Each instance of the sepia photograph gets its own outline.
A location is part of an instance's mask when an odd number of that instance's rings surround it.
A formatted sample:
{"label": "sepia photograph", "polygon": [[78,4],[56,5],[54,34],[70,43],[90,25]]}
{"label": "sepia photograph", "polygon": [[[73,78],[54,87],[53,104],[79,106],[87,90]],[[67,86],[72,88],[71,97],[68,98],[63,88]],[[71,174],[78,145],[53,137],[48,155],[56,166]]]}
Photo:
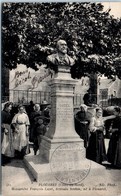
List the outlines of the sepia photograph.
{"label": "sepia photograph", "polygon": [[79,1],[67,2],[37,2],[39,1],[11,2],[9,0],[1,2],[1,111],[1,196],[8,196],[81,196],[121,196],[121,2],[83,2]]}

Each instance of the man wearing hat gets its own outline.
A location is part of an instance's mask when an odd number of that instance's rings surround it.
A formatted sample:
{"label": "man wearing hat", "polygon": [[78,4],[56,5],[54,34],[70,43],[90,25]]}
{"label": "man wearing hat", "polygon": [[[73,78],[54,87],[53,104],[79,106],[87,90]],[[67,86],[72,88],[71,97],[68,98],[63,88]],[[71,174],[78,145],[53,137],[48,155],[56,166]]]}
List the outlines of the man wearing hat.
{"label": "man wearing hat", "polygon": [[42,136],[45,135],[46,131],[47,132],[49,128],[50,116],[50,114],[48,106],[51,105],[45,100],[43,101],[42,102],[40,106],[41,108],[41,114],[35,118],[36,123],[35,121],[36,128],[35,129],[36,137],[33,139],[35,139],[34,146],[34,154],[36,155],[37,152],[39,148],[41,141]]}
{"label": "man wearing hat", "polygon": [[[37,151],[38,151],[41,140],[41,136],[45,134],[48,129],[48,125],[50,121],[49,111],[48,109],[48,105],[49,105],[45,99],[44,101],[42,101],[41,105],[37,104],[34,105],[34,111],[31,116],[32,127],[33,135],[31,138],[33,142],[33,147],[34,153],[36,156]],[[41,111],[40,109],[41,107]]]}

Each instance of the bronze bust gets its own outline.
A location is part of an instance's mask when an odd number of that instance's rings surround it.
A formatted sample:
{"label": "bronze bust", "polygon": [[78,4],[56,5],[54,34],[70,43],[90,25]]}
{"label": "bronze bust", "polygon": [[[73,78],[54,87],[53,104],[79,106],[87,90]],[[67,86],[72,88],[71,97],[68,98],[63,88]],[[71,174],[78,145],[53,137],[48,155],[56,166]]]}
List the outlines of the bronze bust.
{"label": "bronze bust", "polygon": [[68,72],[70,71],[70,67],[75,63],[73,59],[67,54],[67,44],[65,40],[59,40],[57,43],[57,53],[50,55],[47,57],[47,62],[49,65],[50,69],[54,70],[56,72],[62,71],[63,69],[63,72]]}

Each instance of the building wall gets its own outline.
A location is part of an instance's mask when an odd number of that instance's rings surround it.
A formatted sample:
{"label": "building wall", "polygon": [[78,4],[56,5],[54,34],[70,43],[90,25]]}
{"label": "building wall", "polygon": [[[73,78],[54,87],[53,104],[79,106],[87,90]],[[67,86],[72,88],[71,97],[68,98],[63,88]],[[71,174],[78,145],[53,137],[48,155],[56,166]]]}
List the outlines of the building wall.
{"label": "building wall", "polygon": [[117,77],[116,79],[113,83],[109,88],[108,91],[109,91],[108,94],[109,96],[118,97],[116,98],[121,98],[121,79],[120,81]]}
{"label": "building wall", "polygon": [[[6,69],[2,70],[2,91],[3,95],[7,97],[10,101],[15,102],[21,101],[25,102],[29,102],[32,98],[35,102],[39,102],[43,99],[47,99],[48,93],[49,91],[50,93],[50,89],[48,85],[48,81],[53,77],[51,73],[48,72],[44,65],[40,67],[39,67],[38,71],[36,71],[30,68],[26,68],[26,66],[21,64],[19,64],[16,69],[10,71]],[[121,97],[121,80],[117,79],[114,83],[104,77],[100,77],[102,78],[98,78],[98,90],[97,88],[98,94],[98,98],[100,98],[101,91],[103,91],[108,88],[108,95],[114,94],[114,90],[116,93],[117,97]],[[83,97],[85,93],[86,93],[90,86],[90,81],[88,77],[82,77],[77,83],[75,87],[75,91],[76,101],[77,104],[83,103]],[[103,83],[104,79],[106,82]]]}

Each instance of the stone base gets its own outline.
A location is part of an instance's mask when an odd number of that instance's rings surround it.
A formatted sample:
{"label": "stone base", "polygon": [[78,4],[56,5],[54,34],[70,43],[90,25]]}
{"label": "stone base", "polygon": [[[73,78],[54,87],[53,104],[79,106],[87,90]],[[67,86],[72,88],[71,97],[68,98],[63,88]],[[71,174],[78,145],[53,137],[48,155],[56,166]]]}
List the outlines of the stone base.
{"label": "stone base", "polygon": [[[26,156],[24,160],[24,161],[27,166],[27,167],[34,177],[38,182],[52,182],[50,181],[59,182],[67,185],[71,185],[79,183],[87,177],[91,171],[95,170],[96,173],[98,173],[100,169],[104,176],[104,167],[103,167],[96,163],[92,162],[89,160],[85,158],[85,154],[86,150],[83,146],[83,142],[71,142],[61,143],[61,144],[57,142],[58,146],[50,149],[51,156],[49,161],[46,159],[47,153],[42,147],[41,151],[43,151],[43,153],[35,156]],[[45,146],[45,150],[47,146]]]}
{"label": "stone base", "polygon": [[[61,183],[67,185],[71,185],[81,183],[85,180],[87,184],[91,185],[91,183],[96,182],[97,176],[104,177],[105,175],[105,171],[106,171],[105,167],[101,165],[87,159],[81,160],[80,169],[78,164],[76,169],[74,170],[73,171],[72,164],[68,163],[68,167],[67,165],[67,161],[65,164],[65,168],[63,167],[61,167],[61,165],[64,161],[63,159],[59,164],[60,167],[58,167],[58,163],[45,163],[42,159],[41,161],[40,156],[36,155],[32,155],[34,156],[27,156],[24,158],[24,162],[30,173],[31,174],[32,174],[35,180],[40,183]],[[70,164],[70,168],[69,170],[69,166]]]}
{"label": "stone base", "polygon": [[[67,152],[68,155],[68,151],[71,150],[73,153],[73,151],[77,152],[77,149],[79,152],[80,148],[82,150],[83,148],[83,154],[84,158],[86,155],[85,153],[84,142],[81,138],[77,137],[73,138],[53,138],[53,140],[52,140],[45,136],[42,136],[41,138],[42,140],[40,144],[39,153],[40,158],[46,161],[46,162],[50,162],[51,158],[52,157],[54,152],[55,152],[59,149],[61,149],[61,151]],[[64,146],[64,148],[62,151],[62,146]],[[61,157],[59,158],[64,158],[62,157]]]}
{"label": "stone base", "polygon": [[34,179],[38,182],[42,182],[44,181],[51,182],[51,180],[54,180],[54,176],[53,176],[51,171],[50,168],[50,164],[48,163],[46,163],[42,160],[40,160],[40,156],[36,155],[32,155],[34,156],[27,156],[24,158],[24,162],[30,173],[31,174],[33,175]]}

